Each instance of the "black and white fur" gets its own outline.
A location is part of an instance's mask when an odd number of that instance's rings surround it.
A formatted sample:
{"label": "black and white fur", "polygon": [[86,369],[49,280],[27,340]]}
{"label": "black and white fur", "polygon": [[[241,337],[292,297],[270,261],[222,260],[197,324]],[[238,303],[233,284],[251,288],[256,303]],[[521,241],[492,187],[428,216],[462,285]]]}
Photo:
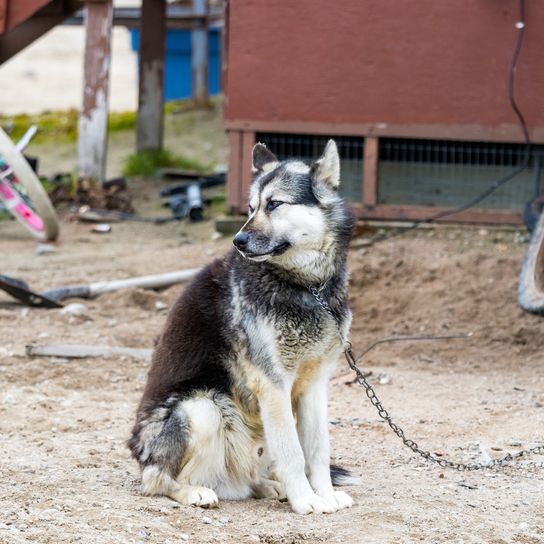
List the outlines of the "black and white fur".
{"label": "black and white fur", "polygon": [[[150,495],[166,495],[181,503],[213,508],[220,499],[244,499],[250,497],[286,497],[295,513],[330,512],[351,506],[353,501],[345,492],[334,490],[331,475],[327,409],[328,382],[342,349],[337,326],[346,334],[352,317],[347,304],[346,254],[352,227],[351,218],[338,194],[340,163],[336,145],[331,139],[321,158],[310,167],[299,161],[280,161],[262,144],[255,145],[253,152],[254,181],[250,191],[248,220],[234,239],[236,248],[204,269],[175,303],[153,355],[152,364],[129,445],[142,470],[142,491]],[[308,286],[320,287],[336,318],[324,312],[308,291]],[[349,483],[349,472],[336,471],[335,483]]]}

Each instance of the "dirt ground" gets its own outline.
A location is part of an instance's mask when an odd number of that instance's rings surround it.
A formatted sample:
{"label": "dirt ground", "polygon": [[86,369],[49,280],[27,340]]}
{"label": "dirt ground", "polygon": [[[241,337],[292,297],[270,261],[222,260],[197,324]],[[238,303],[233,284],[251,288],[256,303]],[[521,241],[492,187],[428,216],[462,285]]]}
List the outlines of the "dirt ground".
{"label": "dirt ground", "polygon": [[[139,473],[125,446],[149,364],[128,358],[70,360],[59,358],[29,358],[23,353],[26,343],[78,343],[150,348],[168,315],[160,303],[170,307],[182,288],[178,285],[160,293],[131,289],[84,302],[88,312],[81,318],[53,310],[26,309],[0,294],[0,508],[0,542],[175,543],[300,543],[532,543],[544,543],[544,459],[537,456],[503,472],[461,473],[432,466],[411,454],[385,426],[358,386],[348,383],[352,377],[342,361],[331,386],[330,423],[334,462],[362,475],[362,484],[348,490],[355,500],[355,507],[330,515],[296,516],[286,504],[268,500],[221,503],[219,509],[210,511],[181,506],[166,498],[145,498],[138,493]],[[469,340],[409,343],[380,346],[361,363],[389,411],[424,448],[464,461],[499,455],[544,442],[544,318],[524,314],[516,304],[517,277],[525,247],[522,234],[510,231],[441,228],[399,238],[371,247],[351,251],[351,302],[354,314],[352,337],[357,353],[376,339],[392,335],[474,333]],[[110,235],[91,234],[89,225],[63,222],[62,237],[54,253],[37,256],[34,243],[12,222],[0,222],[3,273],[23,278],[38,289],[168,271],[207,263],[230,248],[230,239],[212,239],[213,223],[152,225],[133,223],[115,224]]]}

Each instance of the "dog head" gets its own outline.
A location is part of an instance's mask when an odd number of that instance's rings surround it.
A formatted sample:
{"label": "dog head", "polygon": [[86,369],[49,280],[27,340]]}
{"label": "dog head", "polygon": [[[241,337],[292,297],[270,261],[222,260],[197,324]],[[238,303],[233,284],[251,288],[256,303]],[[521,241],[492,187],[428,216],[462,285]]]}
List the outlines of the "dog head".
{"label": "dog head", "polygon": [[338,194],[340,179],[340,160],[336,144],[333,140],[329,140],[321,157],[310,166],[298,160],[279,161],[265,145],[258,143],[253,147],[253,169],[255,176],[249,195],[249,218],[233,240],[235,246],[245,258],[255,261],[268,261],[288,267],[306,266],[308,259],[327,252],[337,243],[339,231],[352,228],[342,200]]}

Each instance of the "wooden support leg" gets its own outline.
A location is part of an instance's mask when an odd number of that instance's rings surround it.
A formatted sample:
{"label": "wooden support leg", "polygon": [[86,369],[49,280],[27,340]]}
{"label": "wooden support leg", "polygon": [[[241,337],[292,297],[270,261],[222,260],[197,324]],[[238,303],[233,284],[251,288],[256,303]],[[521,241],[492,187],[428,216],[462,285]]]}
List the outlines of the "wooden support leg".
{"label": "wooden support leg", "polygon": [[79,117],[78,130],[78,172],[80,177],[87,177],[102,181],[105,177],[106,170],[109,74],[110,64],[111,35],[113,16],[112,0],[95,0],[86,4],[85,20],[86,30],[83,106]]}
{"label": "wooden support leg", "polygon": [[141,15],[139,73],[139,99],[137,123],[137,148],[138,152],[145,150],[158,150],[163,148],[163,117],[164,95],[164,69],[166,30],[166,5],[165,0],[143,0]]}
{"label": "wooden support leg", "polygon": [[195,105],[200,106],[206,106],[208,102],[208,32],[206,14],[207,16],[207,0],[194,0],[194,10],[195,14],[204,17],[204,21],[198,28],[193,30],[191,34],[192,60],[192,95]]}
{"label": "wooden support leg", "polygon": [[367,208],[372,208],[376,206],[377,200],[378,157],[378,138],[369,136],[365,138],[364,149],[364,161],[363,184],[363,205]]}

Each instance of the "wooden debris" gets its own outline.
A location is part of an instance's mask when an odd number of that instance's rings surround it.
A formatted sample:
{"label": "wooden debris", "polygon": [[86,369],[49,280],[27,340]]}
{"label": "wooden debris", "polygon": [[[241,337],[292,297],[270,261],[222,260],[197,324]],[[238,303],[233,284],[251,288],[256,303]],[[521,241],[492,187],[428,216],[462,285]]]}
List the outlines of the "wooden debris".
{"label": "wooden debris", "polygon": [[51,357],[74,358],[107,358],[120,355],[132,357],[136,359],[151,360],[152,349],[144,349],[108,346],[96,346],[72,344],[57,344],[41,346],[32,344],[26,346],[26,352],[28,356],[35,357]]}

